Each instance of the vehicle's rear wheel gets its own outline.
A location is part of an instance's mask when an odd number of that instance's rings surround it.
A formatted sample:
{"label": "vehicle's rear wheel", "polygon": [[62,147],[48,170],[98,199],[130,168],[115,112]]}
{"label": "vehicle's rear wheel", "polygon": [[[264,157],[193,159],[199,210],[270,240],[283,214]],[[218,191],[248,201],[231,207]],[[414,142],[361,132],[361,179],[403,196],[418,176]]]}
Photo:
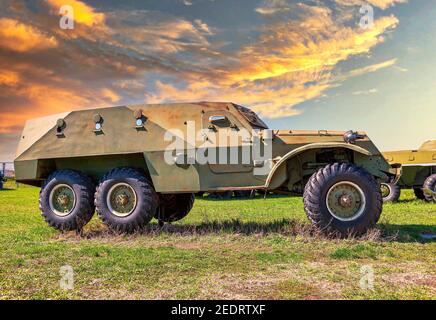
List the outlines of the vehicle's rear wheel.
{"label": "vehicle's rear wheel", "polygon": [[383,199],[383,202],[396,202],[400,199],[401,190],[400,186],[397,184],[385,183],[381,183],[380,187]]}
{"label": "vehicle's rear wheel", "polygon": [[193,206],[195,198],[195,195],[191,193],[187,194],[162,194],[159,196],[160,202],[158,209],[154,217],[161,222],[165,222],[169,223],[181,220],[190,212]]}
{"label": "vehicle's rear wheel", "polygon": [[[423,185],[423,192],[425,200],[429,202],[436,202],[436,174],[433,174],[426,179]],[[426,191],[427,189],[427,193]]]}
{"label": "vehicle's rear wheel", "polygon": [[110,228],[119,232],[131,232],[139,230],[149,223],[156,212],[158,201],[158,197],[152,185],[147,179],[145,175],[136,169],[126,167],[124,168],[116,168],[107,173],[102,179],[95,194],[95,204],[97,213],[100,219]]}
{"label": "vehicle's rear wheel", "polygon": [[414,192],[417,199],[424,200],[425,200],[424,193],[422,189],[423,188],[414,188]]}
{"label": "vehicle's rear wheel", "polygon": [[39,200],[39,207],[46,222],[51,226],[56,229],[64,231],[79,230],[90,221],[95,211],[94,202],[94,194],[95,188],[94,184],[90,178],[84,174],[80,172],[72,170],[60,170],[54,172],[48,177],[41,190]]}
{"label": "vehicle's rear wheel", "polygon": [[362,168],[352,164],[344,163],[335,163],[322,168],[312,175],[305,187],[304,194],[304,205],[308,218],[319,228],[328,233],[338,233],[344,237],[350,234],[359,235],[365,232],[371,227],[376,224],[382,211],[382,206],[383,202],[379,185],[371,174]]}

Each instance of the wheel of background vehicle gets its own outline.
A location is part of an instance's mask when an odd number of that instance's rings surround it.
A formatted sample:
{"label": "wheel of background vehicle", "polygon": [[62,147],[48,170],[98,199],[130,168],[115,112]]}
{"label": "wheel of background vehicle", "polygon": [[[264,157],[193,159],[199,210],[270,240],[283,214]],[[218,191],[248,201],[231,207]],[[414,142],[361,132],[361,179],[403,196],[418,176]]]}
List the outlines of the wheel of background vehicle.
{"label": "wheel of background vehicle", "polygon": [[226,191],[222,192],[213,192],[208,195],[208,198],[212,199],[223,200],[229,200],[231,199],[233,195],[233,191]]}
{"label": "wheel of background vehicle", "polygon": [[47,179],[40,192],[39,201],[39,207],[46,222],[51,226],[56,229],[64,231],[79,230],[90,221],[95,211],[94,200],[95,185],[89,177],[80,172],[72,170],[59,170],[51,174]]}
{"label": "wheel of background vehicle", "polygon": [[97,213],[100,219],[110,228],[119,232],[132,232],[140,229],[149,223],[155,214],[158,204],[158,197],[153,187],[144,174],[135,169],[127,167],[113,169],[107,173],[102,179],[95,193],[95,204]]}
{"label": "wheel of background vehicle", "polygon": [[400,186],[396,184],[386,183],[381,183],[380,187],[383,199],[383,202],[387,203],[388,202],[396,202],[400,199],[401,190]]}
{"label": "wheel of background vehicle", "polygon": [[414,188],[414,192],[417,199],[423,200],[425,199],[423,191],[421,188]]}
{"label": "wheel of background vehicle", "polygon": [[238,190],[234,191],[234,196],[237,198],[244,199],[248,199],[252,197],[252,190]]}
{"label": "wheel of background vehicle", "polygon": [[328,233],[338,233],[344,237],[350,234],[359,235],[365,232],[371,227],[376,224],[382,211],[382,206],[383,202],[379,185],[371,174],[362,168],[352,164],[342,163],[335,163],[322,168],[312,175],[305,187],[304,194],[304,207],[308,217],[313,222],[315,226]]}
{"label": "wheel of background vehicle", "polygon": [[155,215],[155,218],[162,222],[165,222],[169,223],[181,220],[190,212],[193,206],[195,198],[195,195],[191,193],[187,194],[161,194],[159,197],[159,206]]}
{"label": "wheel of background vehicle", "polygon": [[[436,193],[436,174],[433,174],[426,179],[423,185],[423,189],[428,189]],[[436,202],[436,196],[428,194],[427,194],[423,191],[424,195],[425,200],[429,202]]]}

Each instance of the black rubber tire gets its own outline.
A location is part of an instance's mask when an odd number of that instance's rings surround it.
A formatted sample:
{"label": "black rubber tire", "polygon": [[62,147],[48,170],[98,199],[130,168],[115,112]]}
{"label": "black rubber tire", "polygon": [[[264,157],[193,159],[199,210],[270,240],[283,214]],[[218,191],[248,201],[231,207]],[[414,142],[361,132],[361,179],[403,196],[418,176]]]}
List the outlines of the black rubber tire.
{"label": "black rubber tire", "polygon": [[[105,174],[97,188],[95,195],[95,203],[96,211],[100,219],[111,229],[118,232],[124,232],[128,233],[138,231],[148,224],[155,214],[158,204],[158,197],[152,185],[143,173],[133,168],[127,167],[116,168]],[[131,214],[125,217],[120,217],[112,213],[108,207],[106,199],[111,187],[118,183],[125,183],[131,186],[135,192],[137,197],[137,203],[135,208]]]}
{"label": "black rubber tire", "polygon": [[[423,189],[429,189],[432,191],[436,192],[436,174],[433,174],[426,179],[423,185]],[[426,194],[423,192],[425,200],[425,201],[430,202],[436,202],[436,197]]]}
{"label": "black rubber tire", "polygon": [[[64,231],[81,230],[91,219],[95,211],[94,202],[94,198],[95,186],[93,182],[89,177],[82,173],[74,170],[60,170],[54,172],[48,177],[40,191],[39,202],[39,208],[44,219],[50,226],[58,230]],[[65,184],[71,187],[75,193],[76,201],[75,207],[69,215],[62,217],[54,213],[51,209],[49,200],[50,194],[54,187],[59,184]]]}
{"label": "black rubber tire", "polygon": [[383,202],[385,203],[392,202],[396,202],[399,200],[401,193],[401,189],[399,185],[397,184],[388,183],[384,183],[382,184],[389,188],[390,192],[386,197],[383,197]]}
{"label": "black rubber tire", "polygon": [[424,200],[425,200],[424,192],[423,192],[422,188],[414,188],[414,192],[417,199]]}
{"label": "black rubber tire", "polygon": [[[379,185],[372,175],[362,168],[352,164],[344,163],[334,163],[322,168],[312,175],[305,187],[303,198],[305,210],[308,217],[316,227],[328,234],[338,234],[342,236],[355,235],[361,235],[377,223],[381,215],[383,202]],[[341,181],[349,181],[359,186],[364,194],[366,199],[366,206],[362,214],[353,220],[347,221],[343,221],[335,217],[329,212],[326,202],[327,193],[331,187]]]}
{"label": "black rubber tire", "polygon": [[155,215],[155,218],[163,222],[169,223],[181,220],[188,215],[192,208],[195,200],[195,195],[191,193],[187,194],[163,194],[159,195],[160,201],[159,207]]}

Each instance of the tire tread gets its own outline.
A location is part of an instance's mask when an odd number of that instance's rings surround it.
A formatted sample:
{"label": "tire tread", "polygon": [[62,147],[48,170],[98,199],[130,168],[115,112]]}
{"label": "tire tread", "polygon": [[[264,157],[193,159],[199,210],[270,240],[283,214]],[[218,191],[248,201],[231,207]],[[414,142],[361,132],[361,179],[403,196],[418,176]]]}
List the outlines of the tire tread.
{"label": "tire tread", "polygon": [[[86,175],[78,171],[69,169],[58,170],[49,175],[49,176],[44,182],[39,194],[39,209],[44,220],[52,227],[58,230],[65,231],[79,230],[90,221],[95,211],[94,200],[94,191],[95,187],[93,181]],[[79,210],[75,215],[74,219],[67,219],[62,221],[55,218],[52,213],[45,209],[44,208],[44,202],[49,195],[46,189],[47,185],[54,179],[62,179],[66,177],[76,182],[74,183],[80,187],[79,194],[76,194],[76,198],[81,200],[81,205],[79,206]]]}
{"label": "tire tread", "polygon": [[[101,221],[114,231],[125,233],[129,233],[140,230],[149,223],[157,209],[157,195],[151,183],[142,172],[137,169],[129,167],[122,167],[120,168],[115,168],[111,170],[103,176],[96,190],[94,200],[97,214]],[[117,179],[118,178],[126,178],[135,179],[144,200],[139,202],[142,206],[139,210],[140,214],[136,215],[134,219],[127,223],[123,224],[118,224],[110,219],[110,214],[104,204],[106,200],[102,194],[105,189],[107,182],[113,179]]]}
{"label": "tire tread", "polygon": [[[320,169],[311,176],[305,187],[303,198],[304,208],[309,219],[316,227],[326,232],[331,233],[339,232],[343,236],[347,235],[351,231],[355,234],[362,234],[370,227],[377,223],[381,215],[383,202],[379,185],[372,175],[362,168],[353,164],[345,163],[332,163]],[[321,194],[326,183],[331,179],[341,174],[353,175],[368,182],[371,191],[369,196],[375,199],[373,206],[370,211],[371,215],[367,224],[354,226],[351,230],[340,230],[332,225],[333,217],[323,212],[321,204],[322,203]]]}

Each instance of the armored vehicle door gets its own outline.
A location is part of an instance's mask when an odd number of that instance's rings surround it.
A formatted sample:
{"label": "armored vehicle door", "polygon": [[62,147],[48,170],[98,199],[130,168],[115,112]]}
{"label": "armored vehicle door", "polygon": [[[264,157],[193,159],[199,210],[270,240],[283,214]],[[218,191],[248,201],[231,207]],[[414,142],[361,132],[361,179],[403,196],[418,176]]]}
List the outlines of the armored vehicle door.
{"label": "armored vehicle door", "polygon": [[203,134],[209,143],[209,150],[213,151],[209,158],[208,165],[210,169],[214,174],[232,173],[249,173],[253,171],[251,141],[252,134],[250,128],[246,128],[239,119],[227,110],[214,110],[212,111],[206,111],[202,116],[202,124]]}

